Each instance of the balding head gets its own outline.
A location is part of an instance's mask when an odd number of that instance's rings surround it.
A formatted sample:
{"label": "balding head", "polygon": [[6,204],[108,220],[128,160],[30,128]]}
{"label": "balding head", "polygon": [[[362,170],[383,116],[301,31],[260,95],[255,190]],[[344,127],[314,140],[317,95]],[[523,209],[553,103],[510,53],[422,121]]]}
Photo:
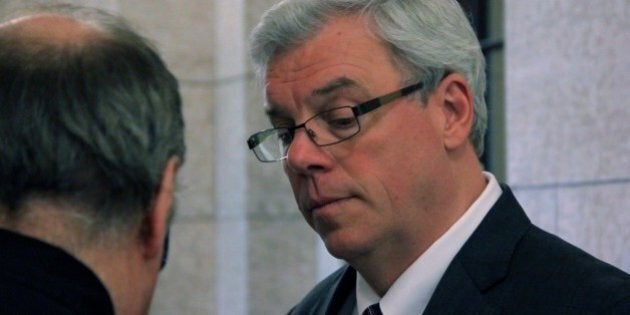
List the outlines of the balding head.
{"label": "balding head", "polygon": [[36,14],[18,18],[0,24],[0,32],[20,38],[24,40],[29,41],[62,45],[67,44],[74,44],[82,42],[88,39],[97,37],[100,31],[95,25],[86,23],[67,16],[52,14]]}
{"label": "balding head", "polygon": [[120,18],[99,10],[66,5],[41,8],[14,16],[0,26],[0,229],[9,230],[32,237],[64,249],[94,271],[110,293],[117,314],[143,314],[147,312],[159,269],[164,259],[168,219],[172,215],[173,187],[177,164],[183,161],[184,150],[182,110],[177,82],[153,47]]}
{"label": "balding head", "polygon": [[124,20],[101,12],[68,5],[43,5],[24,9],[24,12],[16,12],[14,17],[0,21],[0,44],[8,56],[28,62],[30,68],[54,66],[56,62],[67,60],[73,58],[87,46],[98,44],[104,44],[109,39],[116,39],[113,41],[133,43],[144,40],[133,33]]}
{"label": "balding head", "polygon": [[183,126],[177,82],[149,42],[135,32],[123,19],[99,10],[66,5],[39,7],[0,22],[0,123],[0,212],[5,221],[20,218],[30,202],[44,200],[87,216],[90,230],[98,232],[116,227],[125,228],[134,224],[146,214],[167,161],[173,157],[184,160]]}

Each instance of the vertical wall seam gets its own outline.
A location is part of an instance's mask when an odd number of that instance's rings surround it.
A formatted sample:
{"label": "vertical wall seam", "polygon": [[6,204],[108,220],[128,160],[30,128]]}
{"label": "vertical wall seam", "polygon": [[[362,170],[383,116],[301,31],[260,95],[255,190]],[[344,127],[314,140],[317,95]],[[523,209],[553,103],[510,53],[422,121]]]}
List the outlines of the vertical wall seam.
{"label": "vertical wall seam", "polygon": [[[214,198],[216,205],[216,256],[216,280],[215,284],[216,300],[216,315],[246,315],[248,311],[248,230],[246,204],[247,179],[245,143],[244,145],[246,123],[245,116],[246,88],[245,79],[214,83],[215,90],[213,106],[215,115],[214,124]],[[245,77],[245,68],[244,0],[215,0],[214,20],[215,56],[215,78]]]}

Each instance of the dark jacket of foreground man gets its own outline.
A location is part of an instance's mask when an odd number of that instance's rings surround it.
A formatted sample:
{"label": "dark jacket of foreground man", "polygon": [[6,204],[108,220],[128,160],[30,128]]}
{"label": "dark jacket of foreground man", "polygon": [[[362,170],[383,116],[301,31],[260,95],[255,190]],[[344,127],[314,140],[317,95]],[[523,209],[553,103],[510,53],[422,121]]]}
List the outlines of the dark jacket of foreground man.
{"label": "dark jacket of foreground man", "polygon": [[41,241],[5,230],[0,229],[0,314],[13,314],[28,315],[43,314],[58,315],[62,314],[103,315],[114,314],[112,302],[106,289],[94,273],[78,260],[61,249],[50,245]]}

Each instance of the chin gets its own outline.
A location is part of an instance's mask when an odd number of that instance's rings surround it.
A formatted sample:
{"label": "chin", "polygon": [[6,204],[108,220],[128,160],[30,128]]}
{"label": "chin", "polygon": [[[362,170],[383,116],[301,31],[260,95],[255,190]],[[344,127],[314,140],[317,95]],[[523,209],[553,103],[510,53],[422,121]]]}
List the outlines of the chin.
{"label": "chin", "polygon": [[340,231],[336,231],[324,235],[320,235],[329,253],[336,258],[351,261],[355,258],[369,251],[369,243],[364,236],[359,236],[348,233],[344,233]]}

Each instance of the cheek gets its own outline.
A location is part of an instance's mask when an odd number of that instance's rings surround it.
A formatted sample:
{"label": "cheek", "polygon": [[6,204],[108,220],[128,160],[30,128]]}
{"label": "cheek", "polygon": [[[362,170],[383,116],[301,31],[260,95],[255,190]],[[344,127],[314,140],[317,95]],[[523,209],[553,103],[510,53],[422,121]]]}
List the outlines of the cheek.
{"label": "cheek", "polygon": [[392,173],[398,173],[404,178],[406,173],[410,176],[417,172],[419,168],[427,168],[437,156],[442,147],[437,133],[429,124],[430,122],[418,115],[411,114],[399,119],[388,127],[389,132],[382,132],[374,136],[369,146],[375,161],[381,164],[383,168]]}
{"label": "cheek", "polygon": [[381,190],[388,195],[389,203],[395,208],[413,207],[418,202],[418,198],[423,199],[422,195],[430,190],[431,184],[435,179],[443,165],[445,154],[437,132],[426,119],[422,119],[418,115],[408,114],[381,130],[389,130],[389,132],[371,133],[365,140],[362,152],[354,154],[357,168],[354,172],[367,180],[371,178],[372,186],[382,186],[372,188]]}
{"label": "cheek", "polygon": [[[300,200],[300,194],[306,193],[307,178],[299,175],[292,171],[287,167],[286,163],[283,163],[283,169],[286,176],[288,180],[292,190],[296,204],[299,208]],[[302,209],[298,209],[305,219],[309,225],[313,226],[312,218],[305,213]]]}
{"label": "cheek", "polygon": [[300,177],[298,176],[287,167],[286,162],[283,162],[283,168],[285,175],[287,178],[292,189],[296,201],[300,201],[298,199],[299,190],[301,184],[302,185],[299,179]]}

